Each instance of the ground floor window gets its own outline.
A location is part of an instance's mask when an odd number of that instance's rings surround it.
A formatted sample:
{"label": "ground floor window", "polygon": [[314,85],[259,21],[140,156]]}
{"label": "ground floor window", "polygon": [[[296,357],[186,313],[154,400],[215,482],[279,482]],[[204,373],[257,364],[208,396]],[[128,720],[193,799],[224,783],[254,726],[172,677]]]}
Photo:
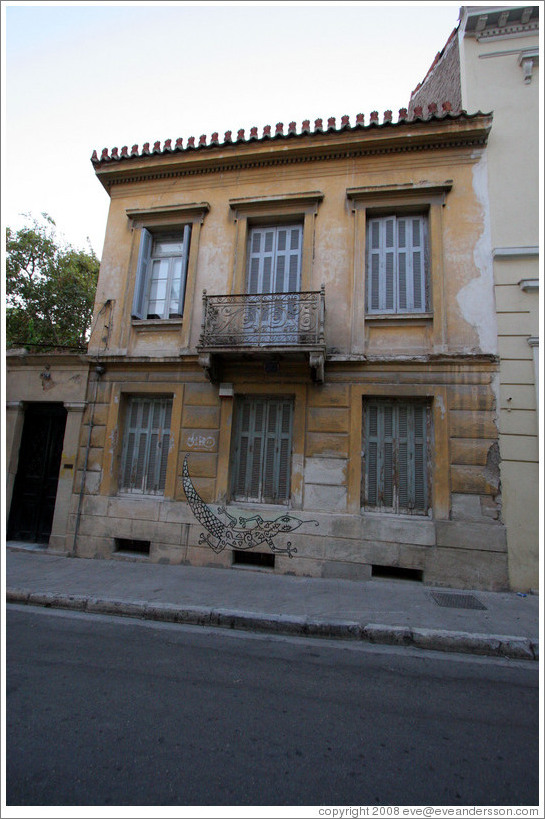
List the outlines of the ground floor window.
{"label": "ground floor window", "polygon": [[250,501],[265,503],[287,503],[289,499],[290,485],[293,414],[293,401],[289,399],[246,397],[238,400],[235,409],[232,462],[231,496],[233,500]]}
{"label": "ground floor window", "polygon": [[167,462],[169,449],[172,399],[164,397],[132,397],[128,399],[123,441],[120,488],[124,491],[139,493],[160,494],[164,492],[167,468]]}
{"label": "ground floor window", "polygon": [[397,513],[427,514],[431,499],[429,458],[430,454],[430,412],[427,403],[416,401],[366,399],[363,406],[363,466],[362,507]]}

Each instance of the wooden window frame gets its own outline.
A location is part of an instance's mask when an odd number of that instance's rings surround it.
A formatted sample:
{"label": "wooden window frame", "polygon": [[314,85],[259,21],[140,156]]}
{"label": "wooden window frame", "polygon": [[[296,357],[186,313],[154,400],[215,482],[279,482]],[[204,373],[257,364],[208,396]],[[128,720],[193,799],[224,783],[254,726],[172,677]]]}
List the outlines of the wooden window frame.
{"label": "wooden window frame", "polygon": [[[417,184],[409,183],[370,186],[346,189],[346,195],[354,217],[354,244],[352,285],[351,350],[352,354],[366,354],[366,323],[383,322],[395,324],[420,324],[424,321],[431,324],[431,334],[434,353],[447,352],[446,339],[447,335],[445,299],[443,232],[442,213],[447,197],[453,186],[452,180]],[[426,213],[428,222],[428,251],[429,257],[428,280],[428,312],[386,313],[370,313],[366,311],[367,291],[367,225],[370,218],[391,215],[405,215]]]}
{"label": "wooden window frame", "polygon": [[230,212],[236,224],[235,248],[233,266],[227,291],[232,294],[246,294],[247,265],[249,234],[251,226],[287,225],[303,223],[303,238],[301,258],[300,289],[304,291],[312,290],[312,274],[314,250],[315,219],[319,206],[325,195],[319,191],[311,191],[269,196],[235,199],[229,199]]}
{"label": "wooden window frame", "polygon": [[[232,503],[246,503],[289,506],[290,502],[294,419],[294,401],[292,397],[286,396],[256,395],[239,395],[236,401],[233,422],[233,431],[231,449],[230,474],[230,495]],[[259,491],[256,497],[237,492],[236,483],[240,476],[238,454],[240,450],[240,440],[243,436],[242,423],[242,416],[244,405],[249,403],[250,407],[249,419],[255,419],[256,407],[257,402],[263,402],[267,408],[264,413],[262,422],[263,428],[260,436],[262,441],[259,459]],[[282,423],[282,416],[276,416],[275,441],[287,440],[289,449],[287,459],[286,471],[283,477],[286,486],[286,496],[267,498],[265,491],[265,480],[267,468],[266,460],[267,452],[268,425],[270,408],[273,403],[280,406],[289,404],[290,408],[289,427],[288,433],[281,432],[278,439],[279,428]],[[280,472],[280,464],[281,454],[276,452],[273,456],[273,480],[274,488],[279,488],[282,481],[282,476]],[[278,466],[277,476],[274,476],[276,466]],[[244,483],[249,483],[247,474]]]}
{"label": "wooden window frame", "polygon": [[[450,487],[450,456],[448,387],[435,384],[431,385],[417,384],[386,384],[370,383],[353,385],[350,392],[350,429],[348,446],[349,452],[358,453],[363,452],[362,421],[362,403],[364,399],[377,398],[391,399],[396,398],[409,400],[424,399],[429,402],[432,420],[433,438],[433,446],[430,453],[432,490],[431,502],[431,519],[436,520],[449,520],[451,500]],[[362,513],[361,504],[362,469],[363,457],[352,457],[348,464],[348,489],[347,510],[349,514],[358,515]],[[404,516],[405,520],[423,520],[421,516]]]}
{"label": "wooden window frame", "polygon": [[[170,440],[172,408],[172,396],[152,396],[132,395],[127,397],[123,438],[121,447],[119,485],[121,494],[163,496],[168,465],[164,458],[168,459]],[[135,442],[135,447],[130,451],[130,439],[131,431],[135,438],[145,433],[145,439],[141,480],[135,482],[132,475],[139,459],[135,457],[135,452],[142,453],[141,442]],[[141,408],[145,402],[150,403],[150,410],[146,427],[132,426],[129,419],[135,406],[137,417],[141,416]],[[156,452],[152,462],[153,418],[157,404],[160,414],[158,430],[161,439],[157,441]],[[148,486],[148,480],[151,476],[154,481],[153,486]],[[165,456],[165,434],[168,436]],[[131,477],[127,478],[127,471],[130,466]],[[168,427],[166,422],[168,416]]]}
{"label": "wooden window frame", "polygon": [[[294,222],[275,224],[253,224],[248,227],[248,242],[246,254],[247,264],[245,292],[249,294],[254,293],[276,293],[301,292],[301,274],[304,227],[300,222]],[[275,283],[279,259],[282,252],[278,247],[279,233],[283,228],[288,233],[297,228],[300,232],[299,244],[297,250],[298,265],[297,274],[297,286],[295,291],[285,287],[281,290],[276,289]],[[262,247],[257,255],[253,248],[253,237],[257,231],[267,232],[274,231],[273,247],[271,254],[270,286],[266,291],[263,287],[255,289],[251,287],[251,269],[252,261],[256,258],[262,258],[262,254],[266,252]],[[263,282],[263,265],[259,265],[259,277]],[[289,263],[288,268],[285,272],[284,282],[290,278]],[[289,259],[291,255],[286,243],[286,248],[283,254]]]}
{"label": "wooden window frame", "polygon": [[[429,294],[430,280],[429,259],[428,216],[427,212],[404,213],[400,211],[381,216],[368,214],[367,223],[366,248],[366,314],[368,318],[383,315],[392,316],[421,315],[429,312]],[[409,222],[415,220],[420,221],[421,242],[419,246],[422,281],[420,287],[421,306],[402,306],[400,292],[401,281],[399,239],[399,229],[401,220]],[[391,307],[387,307],[388,287],[385,256],[390,254],[393,256]],[[407,299],[408,292],[412,293],[414,303],[415,277],[411,262],[407,259],[405,265],[411,269],[411,275],[406,275],[405,286]],[[378,258],[378,300],[382,303],[375,308],[373,304],[374,297],[373,288],[374,278],[373,274],[374,258]],[[371,234],[375,225],[379,228],[379,246],[377,254],[372,246]],[[386,246],[386,237],[389,221],[393,222],[392,229],[393,244],[390,251]],[[409,258],[408,243],[405,255]]]}
{"label": "wooden window frame", "polygon": [[[367,511],[424,517],[429,517],[432,506],[432,472],[431,455],[433,447],[433,435],[430,402],[424,399],[369,397],[363,400],[362,411],[362,464],[361,509]],[[425,502],[425,508],[413,506],[410,502],[403,506],[400,499],[401,486],[400,477],[400,450],[401,438],[399,430],[399,411],[401,407],[412,408],[419,407],[424,409],[424,440],[425,450],[422,465],[423,471]],[[392,407],[392,469],[393,473],[392,488],[392,504],[386,504],[381,496],[381,487],[384,492],[384,479],[379,476],[376,482],[377,496],[375,504],[369,501],[370,485],[369,474],[371,462],[370,450],[373,442],[369,431],[370,420],[368,415],[373,407],[377,408],[377,421],[380,425],[380,418],[386,407]],[[407,447],[409,453],[414,448],[416,440],[407,438]],[[377,451],[376,468],[380,466],[382,453]],[[408,428],[412,424],[408,418]],[[382,408],[381,414],[378,408]]]}
{"label": "wooden window frame", "polygon": [[102,478],[99,491],[100,495],[131,497],[148,497],[138,493],[128,493],[121,489],[120,477],[127,405],[130,398],[172,398],[172,407],[170,429],[170,440],[165,485],[162,495],[150,494],[149,497],[159,500],[175,498],[179,451],[184,388],[182,384],[172,384],[172,382],[157,381],[152,383],[145,382],[117,383],[112,385],[106,428],[106,444],[103,451],[103,463]]}
{"label": "wooden window frame", "polygon": [[[188,259],[191,241],[191,225],[186,224],[174,233],[160,230],[152,231],[146,228],[142,228],[142,233],[138,263],[133,306],[132,319],[149,320],[159,320],[182,319],[185,305]],[[155,261],[166,261],[168,266],[165,300],[165,307],[162,315],[152,315],[150,310],[151,300],[151,290],[153,279],[153,269]],[[170,313],[172,288],[175,277],[175,264],[176,260],[180,260],[180,295],[178,301],[178,311]],[[175,234],[183,245],[181,252],[160,252],[155,249],[158,242],[174,244]]]}
{"label": "wooden window frame", "polygon": [[[182,350],[189,348],[191,317],[193,313],[200,235],[205,216],[210,209],[209,203],[202,202],[141,209],[125,209],[129,225],[134,234],[129,266],[130,270],[130,283],[126,301],[125,316],[126,323],[136,332],[142,329],[148,330],[154,327],[160,329],[171,328],[181,332],[180,346]],[[185,277],[184,316],[179,318],[164,318],[158,319],[136,318],[132,317],[136,289],[140,284],[138,265],[142,243],[146,235],[143,230],[151,234],[158,233],[182,231],[188,225],[191,230]]]}

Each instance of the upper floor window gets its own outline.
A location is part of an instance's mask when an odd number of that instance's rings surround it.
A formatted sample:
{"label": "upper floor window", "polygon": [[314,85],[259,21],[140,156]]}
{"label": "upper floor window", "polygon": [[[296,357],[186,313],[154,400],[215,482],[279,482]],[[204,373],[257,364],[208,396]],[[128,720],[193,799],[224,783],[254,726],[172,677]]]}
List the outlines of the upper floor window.
{"label": "upper floor window", "polygon": [[303,225],[278,225],[267,227],[252,227],[249,233],[248,256],[247,289],[248,294],[300,292],[301,288],[301,266],[303,239]]}
{"label": "upper floor window", "polygon": [[178,318],[183,316],[191,230],[191,226],[187,225],[176,232],[162,232],[152,233],[143,227],[137,269],[136,283],[132,314],[134,318],[145,319],[161,319]]}
{"label": "upper floor window", "polygon": [[428,308],[429,271],[427,244],[427,217],[423,215],[390,215],[367,219],[367,268],[366,272],[367,288],[367,313],[413,313],[426,312]]}

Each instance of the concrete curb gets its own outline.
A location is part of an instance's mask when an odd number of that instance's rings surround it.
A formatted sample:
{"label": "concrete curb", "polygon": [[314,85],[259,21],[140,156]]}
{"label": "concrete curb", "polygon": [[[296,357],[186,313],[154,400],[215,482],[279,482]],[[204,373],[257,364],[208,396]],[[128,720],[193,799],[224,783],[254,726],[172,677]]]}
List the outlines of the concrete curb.
{"label": "concrete curb", "polygon": [[155,621],[265,632],[279,634],[366,641],[375,644],[410,646],[428,650],[464,653],[536,661],[540,658],[538,640],[521,637],[502,635],[479,634],[456,631],[375,624],[362,625],[355,621],[333,620],[328,622],[306,617],[286,615],[269,615],[248,611],[157,603],[150,603],[144,600],[122,600],[56,593],[34,592],[24,589],[6,589],[6,602],[136,618]]}

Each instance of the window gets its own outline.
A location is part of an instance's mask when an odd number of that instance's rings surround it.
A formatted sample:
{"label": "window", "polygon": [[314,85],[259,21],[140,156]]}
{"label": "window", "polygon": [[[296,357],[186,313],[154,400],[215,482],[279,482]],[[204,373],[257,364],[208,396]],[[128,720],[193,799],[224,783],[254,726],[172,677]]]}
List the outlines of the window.
{"label": "window", "polygon": [[400,216],[391,215],[368,219],[367,239],[367,313],[411,313],[426,312],[428,308],[428,263],[427,240],[427,218],[422,215],[408,215]]}
{"label": "window", "polygon": [[289,499],[290,487],[291,455],[293,418],[293,401],[286,399],[243,398],[237,403],[234,433],[231,494],[234,500],[254,501],[264,503],[287,503]]}
{"label": "window", "polygon": [[131,397],[128,401],[122,451],[120,488],[124,491],[151,494],[164,494],[169,447],[172,406],[172,400],[168,398],[143,398]]}
{"label": "window", "polygon": [[364,481],[362,502],[364,507],[398,513],[427,514],[431,495],[429,484],[430,470],[428,465],[430,430],[430,413],[427,403],[415,401],[406,402],[393,400],[366,400],[364,404],[363,430],[364,436]]}
{"label": "window", "polygon": [[247,290],[248,294],[298,292],[301,288],[301,269],[302,239],[303,229],[301,225],[258,227],[252,228],[249,235]]}
{"label": "window", "polygon": [[[301,288],[301,266],[303,229],[301,225],[254,227],[249,231],[247,263],[247,292],[251,297],[246,306],[244,316],[244,338],[246,343],[267,344],[285,344],[298,342],[299,318],[300,305],[298,295],[275,295],[280,294],[299,293]],[[262,299],[259,294],[268,294]]]}
{"label": "window", "polygon": [[137,269],[136,283],[132,314],[133,318],[160,319],[178,318],[183,315],[191,230],[191,226],[187,225],[176,232],[164,233],[160,232],[152,233],[143,227]]}

